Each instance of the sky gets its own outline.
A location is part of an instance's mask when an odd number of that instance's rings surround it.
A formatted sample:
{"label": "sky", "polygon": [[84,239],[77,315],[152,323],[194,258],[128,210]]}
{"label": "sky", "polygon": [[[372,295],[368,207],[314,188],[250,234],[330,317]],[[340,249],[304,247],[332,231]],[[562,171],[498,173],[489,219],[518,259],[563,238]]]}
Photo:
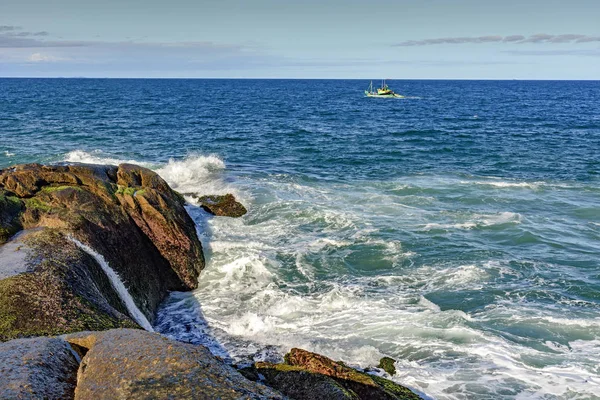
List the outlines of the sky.
{"label": "sky", "polygon": [[600,0],[329,0],[23,0],[0,0],[0,77],[258,78],[460,79],[600,79]]}

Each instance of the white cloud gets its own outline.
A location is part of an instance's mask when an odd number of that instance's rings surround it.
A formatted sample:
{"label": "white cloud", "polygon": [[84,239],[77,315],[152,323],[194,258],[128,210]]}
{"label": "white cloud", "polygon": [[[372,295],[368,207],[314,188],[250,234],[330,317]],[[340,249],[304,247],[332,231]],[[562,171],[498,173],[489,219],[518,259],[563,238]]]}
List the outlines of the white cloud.
{"label": "white cloud", "polygon": [[39,53],[34,53],[30,55],[27,59],[27,61],[35,63],[51,62],[55,62],[68,60],[68,59],[51,55],[41,53],[37,52]]}
{"label": "white cloud", "polygon": [[445,44],[472,44],[498,42],[521,44],[530,43],[577,43],[600,42],[600,36],[591,36],[579,34],[572,34],[552,35],[543,33],[533,35],[526,37],[522,35],[496,36],[462,37],[450,37],[419,40],[411,40],[398,43],[393,45],[398,47],[411,46],[423,46]]}

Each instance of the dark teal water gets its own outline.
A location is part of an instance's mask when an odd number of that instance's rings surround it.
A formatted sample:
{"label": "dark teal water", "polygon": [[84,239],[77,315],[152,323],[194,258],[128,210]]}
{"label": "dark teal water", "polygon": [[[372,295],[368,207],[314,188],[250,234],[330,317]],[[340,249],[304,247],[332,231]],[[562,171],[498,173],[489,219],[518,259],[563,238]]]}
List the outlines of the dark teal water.
{"label": "dark teal water", "polygon": [[190,201],[189,211],[199,225],[209,261],[196,294],[174,294],[161,313],[158,329],[184,340],[206,342],[206,332],[235,360],[260,357],[298,345],[366,368],[385,354],[398,359],[398,380],[437,399],[596,398],[600,392],[600,126],[600,82],[466,81],[389,81],[405,99],[364,98],[365,81],[272,80],[156,80],[0,79],[0,168],[23,162],[138,162],[157,170],[169,183],[183,193],[235,193],[250,209],[243,219],[209,218]]}

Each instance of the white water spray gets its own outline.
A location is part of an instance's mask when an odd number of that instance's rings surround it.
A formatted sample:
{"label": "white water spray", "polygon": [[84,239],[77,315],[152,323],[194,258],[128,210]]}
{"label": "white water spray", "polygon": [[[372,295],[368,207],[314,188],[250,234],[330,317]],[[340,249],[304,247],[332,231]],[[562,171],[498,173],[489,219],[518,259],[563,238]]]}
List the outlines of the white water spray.
{"label": "white water spray", "polygon": [[129,314],[138,324],[146,330],[153,332],[154,330],[144,314],[139,309],[118,275],[109,265],[102,255],[96,252],[90,247],[86,245],[74,238],[70,237],[68,238],[82,250],[94,258],[101,267],[109,279],[113,287],[126,307]]}

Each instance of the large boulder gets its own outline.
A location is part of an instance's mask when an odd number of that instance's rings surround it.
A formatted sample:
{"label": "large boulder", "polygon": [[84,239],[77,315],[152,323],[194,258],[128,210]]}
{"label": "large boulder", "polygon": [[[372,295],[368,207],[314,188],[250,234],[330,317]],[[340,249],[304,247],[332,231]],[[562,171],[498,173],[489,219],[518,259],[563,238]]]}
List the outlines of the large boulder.
{"label": "large boulder", "polygon": [[33,339],[20,339],[0,344],[0,398],[5,399],[73,399],[79,362],[78,356],[67,342],[59,339],[42,337]]}
{"label": "large boulder", "polygon": [[64,336],[66,340],[86,351],[79,369],[77,386],[75,390],[75,399],[111,399],[115,398],[142,399],[283,399],[283,396],[261,384],[246,379],[234,369],[213,356],[205,347],[173,341],[157,334],[139,330],[121,329],[102,332],[83,332]]}
{"label": "large boulder", "polygon": [[123,298],[99,264],[105,261],[120,278],[139,310],[152,322],[159,303],[170,290],[182,291],[196,288],[198,276],[204,265],[202,247],[197,237],[195,225],[185,210],[183,197],[171,189],[163,179],[148,169],[136,165],[102,166],[81,164],[44,166],[37,164],[27,164],[0,171],[0,245],[21,229],[26,229],[28,239],[21,239],[30,249],[25,267],[16,268],[0,261],[0,276],[7,277],[9,270],[21,272],[0,282],[0,341],[18,337],[136,326],[130,308],[125,306]]}
{"label": "large boulder", "polygon": [[349,399],[374,400],[417,400],[421,398],[407,388],[381,377],[364,373],[332,360],[322,355],[295,348],[285,355],[285,364],[257,363],[252,368],[242,371],[248,378],[261,380],[266,384],[275,388],[292,399],[303,400],[325,398],[344,400]]}

